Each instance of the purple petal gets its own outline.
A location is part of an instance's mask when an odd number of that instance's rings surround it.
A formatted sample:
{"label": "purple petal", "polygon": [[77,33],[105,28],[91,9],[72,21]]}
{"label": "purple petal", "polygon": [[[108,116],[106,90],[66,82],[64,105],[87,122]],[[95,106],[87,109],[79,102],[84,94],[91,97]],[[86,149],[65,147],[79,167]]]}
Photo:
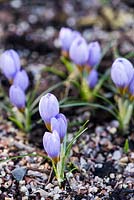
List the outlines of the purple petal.
{"label": "purple petal", "polygon": [[21,88],[17,86],[13,85],[12,85],[9,90],[9,96],[11,103],[15,106],[19,108],[24,108],[25,106],[26,97],[25,94]]}
{"label": "purple petal", "polygon": [[95,87],[98,81],[98,72],[94,69],[93,68],[90,72],[90,73],[87,80],[88,82],[89,87],[92,89]]}
{"label": "purple petal", "polygon": [[13,50],[9,50],[5,51],[1,56],[0,59],[0,67],[2,71],[2,72],[6,77],[7,79],[12,80],[17,72],[20,70],[20,60],[18,55],[17,52],[16,52]]}
{"label": "purple petal", "polygon": [[17,72],[14,78],[14,82],[13,80],[14,85],[17,85],[18,86],[24,91],[28,88],[29,84],[29,79],[27,74],[25,70],[20,70],[22,71]]}
{"label": "purple petal", "polygon": [[80,33],[76,31],[74,31],[69,28],[67,28],[63,27],[63,29],[62,27],[59,33],[59,39],[61,43],[62,49],[66,51],[69,51],[69,49],[73,41],[76,37],[80,36]]}
{"label": "purple petal", "polygon": [[123,88],[128,86],[132,79],[134,74],[134,70],[132,65],[127,59],[123,58],[119,58],[115,60],[112,66],[111,71],[111,77],[113,81],[117,87]]}
{"label": "purple petal", "polygon": [[86,64],[88,57],[88,47],[86,41],[83,39],[85,38],[79,37],[75,39],[72,44],[69,51],[69,55],[71,59],[74,63],[78,65],[82,65]]}
{"label": "purple petal", "polygon": [[60,153],[60,139],[58,133],[55,131],[52,132],[54,133],[46,132],[45,133],[43,137],[43,144],[44,148],[47,153],[49,157],[54,158],[58,157]]}
{"label": "purple petal", "polygon": [[129,91],[132,96],[134,95],[134,75],[129,85]]}
{"label": "purple petal", "polygon": [[65,116],[61,113],[57,115],[55,116],[57,117],[52,118],[51,121],[51,127],[52,131],[56,130],[58,133],[61,140],[62,141],[67,131],[67,121]]}
{"label": "purple petal", "polygon": [[59,104],[57,99],[53,94],[49,93],[45,95],[46,96],[41,97],[39,104],[39,110],[41,118],[47,123],[50,123],[51,118],[56,116],[59,112]]}
{"label": "purple petal", "polygon": [[95,66],[100,62],[101,56],[101,50],[100,46],[98,42],[91,42],[88,47],[88,54],[89,52],[88,59],[88,64],[90,67],[94,67]]}

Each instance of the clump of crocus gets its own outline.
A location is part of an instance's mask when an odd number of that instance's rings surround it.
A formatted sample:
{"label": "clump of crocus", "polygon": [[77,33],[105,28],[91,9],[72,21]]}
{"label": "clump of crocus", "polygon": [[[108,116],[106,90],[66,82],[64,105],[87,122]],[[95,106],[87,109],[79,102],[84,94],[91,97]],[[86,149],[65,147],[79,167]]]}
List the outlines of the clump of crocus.
{"label": "clump of crocus", "polygon": [[72,44],[69,50],[69,55],[71,60],[77,65],[81,67],[83,67],[86,63],[88,59],[88,46],[84,38],[83,37],[79,37],[75,39]]}
{"label": "clump of crocus", "polygon": [[120,96],[116,96],[115,100],[116,100],[118,106],[118,110],[117,117],[120,123],[120,128],[124,131],[126,131],[128,128],[129,123],[132,115],[133,109],[133,104],[132,100],[133,100],[134,89],[133,85],[134,81],[133,82],[134,74],[134,70],[133,66],[130,61],[124,58],[117,58],[114,62],[111,69],[111,77],[114,83],[119,90],[120,94]]}
{"label": "clump of crocus", "polygon": [[[66,86],[65,95],[68,95],[68,93],[70,86],[72,82],[79,87],[80,94],[83,100],[89,101],[93,99],[93,95],[95,97],[96,93],[98,92],[106,78],[105,78],[101,76],[101,80],[98,82],[98,74],[96,70],[96,68],[100,61],[102,56],[102,53],[100,45],[97,41],[87,44],[86,40],[82,36],[79,32],[75,31],[73,31],[69,28],[64,28],[64,27],[60,29],[59,38],[61,43],[62,51],[66,52],[68,53],[63,54],[63,57],[61,57],[62,62],[64,63],[69,73],[69,75],[66,82],[65,83]],[[70,61],[67,59],[64,57],[69,57]],[[93,67],[96,71],[92,71]],[[97,87],[94,86],[98,83]],[[94,93],[93,89],[96,88]],[[68,56],[65,55],[67,54]],[[91,74],[90,73],[92,70]]]}
{"label": "clump of crocus", "polygon": [[98,42],[91,42],[90,44],[89,42],[88,49],[88,57],[87,66],[88,64],[89,68],[93,68],[95,66],[99,64],[101,57],[101,53],[102,55],[100,46]]}
{"label": "clump of crocus", "polygon": [[29,78],[26,71],[24,70],[20,70],[22,71],[18,71],[15,76],[13,82],[13,84],[18,86],[24,91],[28,88],[29,84]]}
{"label": "clump of crocus", "polygon": [[20,69],[21,68],[19,55],[18,55],[16,51],[11,49],[12,50],[7,50],[3,53],[2,54],[0,57],[0,67],[2,71],[2,72],[9,81],[12,82],[16,74]]}
{"label": "clump of crocus", "polygon": [[[46,152],[49,158],[51,159],[54,171],[60,186],[61,183],[64,179],[64,177],[66,162],[70,150],[73,144],[76,140],[87,128],[83,129],[84,127],[79,131],[75,134],[71,141],[69,142],[65,142],[67,137],[65,137],[67,130],[67,120],[64,114],[60,113],[59,112],[59,104],[57,99],[53,94],[49,93],[41,97],[39,104],[39,112],[46,125],[47,122],[47,127],[50,132],[45,132],[43,138],[43,145]],[[49,123],[49,127],[48,128],[48,123]],[[67,144],[68,143],[68,146],[66,146]]]}
{"label": "clump of crocus", "polygon": [[134,75],[134,70],[132,65],[130,61],[124,58],[117,58],[114,62],[111,69],[111,77],[115,85],[119,88],[121,93],[125,93],[127,90],[132,79]]}
{"label": "clump of crocus", "polygon": [[9,94],[10,102],[19,109],[22,110],[25,108],[26,97],[24,92],[20,87],[16,85],[12,85],[9,90]]}
{"label": "clump of crocus", "polygon": [[[61,113],[59,113],[59,104],[57,99],[53,94],[49,93],[41,97],[39,104],[39,111],[40,115],[49,131],[50,131],[53,133],[45,132],[43,139],[43,144],[46,151],[49,156],[50,157],[55,160],[58,160],[59,152],[60,151],[59,144],[61,141],[62,143],[67,130],[67,121],[65,116]],[[54,147],[53,149],[51,148]]]}
{"label": "clump of crocus", "polygon": [[87,78],[87,81],[90,89],[94,89],[94,88],[96,85],[98,81],[98,74],[97,70],[93,69],[92,69],[89,74]]}
{"label": "clump of crocus", "polygon": [[[18,53],[14,50],[10,49],[5,51],[2,54],[0,58],[0,67],[2,72],[9,81],[11,85],[9,91],[9,97],[10,103],[14,106],[18,108],[19,109],[10,109],[10,104],[9,106],[10,114],[9,119],[15,123],[19,128],[27,132],[31,129],[31,115],[32,110],[30,107],[30,103],[28,103],[28,97],[26,103],[26,96],[25,92],[29,85],[29,78],[26,71],[21,69],[20,59]],[[34,95],[32,96],[31,94],[32,98]],[[26,105],[27,102],[27,107]]]}
{"label": "clump of crocus", "polygon": [[59,33],[59,40],[61,44],[62,51],[62,55],[66,57],[68,57],[69,50],[72,43],[74,39],[76,39],[79,35],[80,37],[80,33],[77,31],[73,31],[72,29],[63,27],[63,29],[62,27]]}

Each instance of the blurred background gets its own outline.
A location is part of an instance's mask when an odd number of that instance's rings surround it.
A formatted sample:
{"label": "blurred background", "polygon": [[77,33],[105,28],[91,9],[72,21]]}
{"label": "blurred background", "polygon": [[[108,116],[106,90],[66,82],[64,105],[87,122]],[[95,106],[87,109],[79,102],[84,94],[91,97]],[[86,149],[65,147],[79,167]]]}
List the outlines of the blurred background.
{"label": "blurred background", "polygon": [[[91,41],[98,40],[101,44],[102,47],[105,47],[112,41],[122,56],[130,52],[134,52],[134,0],[128,0],[124,1],[116,0],[50,0],[10,0],[12,1],[4,0],[0,0],[0,53],[5,49],[13,48],[17,50],[23,59],[21,64],[26,65],[32,63],[42,63],[47,65],[51,65],[56,61],[60,51],[60,45],[58,39],[58,33],[61,27],[71,27],[82,32],[83,36],[90,42]],[[110,51],[105,58],[104,65],[111,65],[108,63],[110,55]]]}

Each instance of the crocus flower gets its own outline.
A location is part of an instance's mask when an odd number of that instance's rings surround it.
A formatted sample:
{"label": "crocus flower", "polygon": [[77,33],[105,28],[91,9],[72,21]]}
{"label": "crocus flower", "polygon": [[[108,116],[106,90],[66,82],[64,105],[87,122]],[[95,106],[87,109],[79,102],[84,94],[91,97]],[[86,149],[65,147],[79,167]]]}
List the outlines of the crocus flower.
{"label": "crocus flower", "polygon": [[88,61],[87,62],[90,67],[94,67],[95,66],[100,62],[101,56],[101,50],[100,46],[98,42],[91,42],[88,46]]}
{"label": "crocus flower", "polygon": [[76,31],[74,31],[69,28],[67,28],[63,27],[63,29],[62,27],[59,33],[59,39],[61,44],[62,50],[68,52],[71,45],[74,39],[76,39],[76,37],[80,36],[80,33]]}
{"label": "crocus flower", "polygon": [[98,72],[94,69],[92,69],[89,74],[88,78],[87,79],[88,84],[91,89],[93,89],[96,85],[98,81]]}
{"label": "crocus flower", "polygon": [[50,158],[51,158],[55,161],[56,161],[57,163],[60,152],[60,139],[58,134],[57,131],[54,130],[52,133],[48,132],[45,132],[44,136],[43,137],[43,145],[45,150]]}
{"label": "crocus flower", "polygon": [[55,117],[58,113],[59,115],[59,104],[57,99],[53,94],[49,93],[48,93],[42,97],[41,98],[39,104],[39,112],[41,117],[45,123],[47,128],[49,129],[47,130],[51,130],[51,129],[50,126],[51,128],[50,122],[52,117]]}
{"label": "crocus flower", "polygon": [[72,61],[76,64],[80,66],[83,66],[85,63],[86,65],[86,63],[88,59],[88,46],[84,38],[80,37],[77,38],[73,41],[69,51],[69,55]]}
{"label": "crocus flower", "polygon": [[2,54],[0,58],[0,67],[2,71],[2,72],[8,80],[11,80],[9,81],[13,80],[13,79],[15,75],[20,69],[21,65],[20,67],[20,60],[19,56],[16,51],[15,51],[11,49],[12,50],[7,50],[3,53]]}
{"label": "crocus flower", "polygon": [[29,84],[29,79],[27,74],[25,70],[20,70],[22,71],[18,71],[15,76],[13,82],[13,84],[18,86],[24,91],[28,88]]}
{"label": "crocus flower", "polygon": [[10,102],[15,106],[20,109],[23,109],[25,106],[26,97],[24,92],[19,86],[13,85],[12,85],[9,90],[9,94]]}
{"label": "crocus flower", "polygon": [[134,98],[134,75],[129,85],[128,92],[129,90],[130,95],[130,99],[133,100]]}
{"label": "crocus flower", "polygon": [[111,77],[113,81],[118,88],[123,89],[127,88],[132,79],[134,74],[134,70],[132,65],[131,62],[124,58],[117,58],[114,62],[111,69]]}
{"label": "crocus flower", "polygon": [[52,118],[51,119],[51,129],[52,131],[56,130],[59,135],[61,142],[62,142],[67,131],[67,120],[65,116],[66,115],[64,115],[61,113],[59,113],[59,114]]}

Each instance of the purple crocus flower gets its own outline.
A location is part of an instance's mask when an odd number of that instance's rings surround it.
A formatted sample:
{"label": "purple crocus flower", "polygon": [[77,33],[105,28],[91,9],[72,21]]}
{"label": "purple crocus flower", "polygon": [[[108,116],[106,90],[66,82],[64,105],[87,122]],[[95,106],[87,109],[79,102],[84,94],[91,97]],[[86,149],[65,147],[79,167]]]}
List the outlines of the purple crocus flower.
{"label": "purple crocus flower", "polygon": [[7,50],[3,53],[2,54],[0,58],[0,67],[2,71],[2,72],[8,80],[13,80],[13,79],[15,75],[20,69],[21,65],[20,67],[20,60],[19,56],[16,51],[15,51],[11,49],[12,50]]}
{"label": "purple crocus flower", "polygon": [[65,116],[66,115],[64,115],[61,113],[59,113],[59,114],[52,118],[51,119],[51,129],[52,131],[56,130],[58,132],[61,142],[62,142],[67,131],[67,120]]}
{"label": "purple crocus flower", "polygon": [[22,71],[17,72],[14,78],[13,83],[13,84],[18,86],[24,91],[28,88],[29,84],[29,79],[27,74],[25,70],[20,70]]}
{"label": "purple crocus flower", "polygon": [[15,106],[20,109],[23,109],[25,107],[26,97],[24,92],[19,86],[13,85],[12,85],[9,90],[9,94],[10,102]]}
{"label": "purple crocus flower", "polygon": [[88,79],[87,77],[88,84],[91,90],[92,89],[96,86],[96,85],[98,81],[98,72],[94,69],[92,69],[89,74]]}
{"label": "purple crocus flower", "polygon": [[76,31],[74,31],[69,28],[62,27],[59,33],[59,39],[61,43],[62,50],[68,52],[71,45],[74,39],[76,39],[76,37],[80,36],[80,33]]}
{"label": "purple crocus flower", "polygon": [[128,86],[132,79],[134,74],[134,70],[132,65],[131,62],[124,58],[117,58],[114,62],[111,69],[111,77],[116,86],[123,89],[128,87]]}
{"label": "purple crocus flower", "polygon": [[45,150],[50,158],[51,158],[55,161],[58,161],[58,159],[60,152],[60,139],[58,134],[57,131],[54,130],[52,133],[48,132],[45,132],[44,136],[43,137],[43,145]]}
{"label": "purple crocus flower", "polygon": [[98,42],[91,42],[88,46],[88,61],[87,62],[90,67],[94,67],[95,66],[100,62],[101,56],[101,50],[100,46]]}
{"label": "purple crocus flower", "polygon": [[51,131],[50,124],[51,118],[57,116],[55,115],[59,114],[59,103],[57,99],[53,94],[49,93],[48,93],[42,97],[41,98],[39,104],[39,112],[41,117],[45,123],[49,131],[50,129]]}
{"label": "purple crocus flower", "polygon": [[131,98],[134,98],[134,75],[129,85],[129,88],[128,88]]}
{"label": "purple crocus flower", "polygon": [[84,63],[85,65],[88,59],[88,46],[84,38],[83,37],[79,37],[77,38],[73,41],[69,51],[69,55],[72,61],[76,64],[80,66],[84,65]]}

